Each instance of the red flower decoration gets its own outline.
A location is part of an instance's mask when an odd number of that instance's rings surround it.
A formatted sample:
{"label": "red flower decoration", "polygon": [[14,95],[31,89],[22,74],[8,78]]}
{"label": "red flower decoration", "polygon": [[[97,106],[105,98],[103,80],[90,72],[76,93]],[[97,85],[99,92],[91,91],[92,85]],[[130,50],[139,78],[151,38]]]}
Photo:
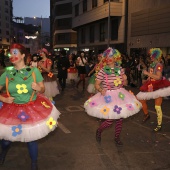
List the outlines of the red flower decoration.
{"label": "red flower decoration", "polygon": [[53,73],[51,72],[49,72],[48,76],[51,78],[53,75]]}

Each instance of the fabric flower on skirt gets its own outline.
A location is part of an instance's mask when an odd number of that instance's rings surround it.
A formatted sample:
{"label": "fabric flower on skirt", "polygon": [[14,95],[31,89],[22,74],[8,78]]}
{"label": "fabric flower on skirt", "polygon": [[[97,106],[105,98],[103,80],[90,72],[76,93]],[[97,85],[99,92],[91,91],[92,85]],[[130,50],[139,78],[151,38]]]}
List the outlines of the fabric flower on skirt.
{"label": "fabric flower on skirt", "polygon": [[47,120],[46,124],[51,130],[56,124],[56,122],[51,116],[48,121]]}
{"label": "fabric flower on skirt", "polygon": [[149,85],[148,86],[148,92],[152,92],[153,90],[153,85],[151,84]]}
{"label": "fabric flower on skirt", "polygon": [[104,96],[104,99],[106,103],[110,103],[112,100],[110,95],[106,96]]}
{"label": "fabric flower on skirt", "polygon": [[28,93],[28,90],[26,84],[17,84],[16,87],[18,89],[17,92],[18,94],[27,93]]}
{"label": "fabric flower on skirt", "polygon": [[0,104],[0,110],[3,106],[3,103],[1,101]]}
{"label": "fabric flower on skirt", "polygon": [[126,104],[127,109],[131,111],[135,110],[134,109],[133,105],[131,104]]}
{"label": "fabric flower on skirt", "polygon": [[28,119],[29,119],[29,115],[27,115],[23,110],[18,116],[19,119],[24,122]]}
{"label": "fabric flower on skirt", "polygon": [[16,136],[21,134],[22,132],[22,125],[17,125],[19,126],[12,126],[12,132],[13,130],[12,135],[12,136],[16,137]]}
{"label": "fabric flower on skirt", "polygon": [[92,107],[97,106],[97,103],[93,101],[92,101],[88,103],[90,104],[89,105]]}
{"label": "fabric flower on skirt", "polygon": [[136,108],[140,108],[140,106],[138,102],[135,102],[135,105],[138,107]]}
{"label": "fabric flower on skirt", "polygon": [[120,114],[122,109],[123,108],[116,106],[118,105],[115,105],[113,111],[117,113],[118,114]]}
{"label": "fabric flower on skirt", "polygon": [[86,101],[85,104],[86,105],[88,105],[91,101],[91,99],[90,99]]}
{"label": "fabric flower on skirt", "polygon": [[120,99],[124,100],[125,96],[123,93],[119,92],[118,96],[119,96]]}
{"label": "fabric flower on skirt", "polygon": [[108,107],[105,106],[99,111],[105,115],[107,115],[110,110]]}

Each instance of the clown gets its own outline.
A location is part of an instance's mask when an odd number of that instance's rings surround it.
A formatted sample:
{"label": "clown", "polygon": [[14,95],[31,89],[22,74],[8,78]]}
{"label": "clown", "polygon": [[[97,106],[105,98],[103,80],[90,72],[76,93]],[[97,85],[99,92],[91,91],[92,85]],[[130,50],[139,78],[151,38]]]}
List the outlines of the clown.
{"label": "clown", "polygon": [[99,54],[98,57],[98,62],[94,67],[88,74],[88,76],[92,75],[89,80],[89,84],[87,88],[87,90],[91,95],[92,97],[96,92],[96,90],[94,86],[96,78],[96,77],[98,73],[103,67],[105,65],[104,58],[103,59],[102,54]]}
{"label": "clown", "polygon": [[53,101],[53,97],[54,97],[58,94],[60,93],[58,87],[58,85],[56,79],[57,79],[53,73],[51,71],[52,63],[51,59],[48,58],[48,53],[47,49],[43,48],[39,51],[39,52],[42,59],[38,62],[38,67],[44,79],[45,91],[45,96],[46,96],[51,100]]}
{"label": "clown", "polygon": [[42,138],[48,135],[52,131],[56,128],[57,124],[57,120],[59,117],[60,113],[47,97],[41,94],[44,93],[45,89],[42,75],[36,67],[32,67],[26,66],[25,62],[27,55],[26,49],[23,45],[19,44],[12,44],[10,47],[10,60],[14,67],[6,70],[0,77],[0,91],[6,85],[6,94],[0,94],[0,136],[1,144],[0,161],[0,165],[4,164],[5,158],[8,151],[12,142],[18,141],[19,142],[26,142],[27,144],[31,160],[31,169],[34,170],[38,169],[37,158],[38,160],[38,145],[37,140]]}
{"label": "clown", "polygon": [[157,113],[157,126],[154,130],[154,132],[157,132],[161,130],[162,126],[162,111],[161,107],[162,103],[162,97],[164,97],[169,96],[170,92],[170,83],[168,80],[164,79],[162,75],[163,67],[161,63],[160,62],[162,54],[162,51],[158,48],[151,48],[149,52],[151,59],[152,63],[151,63],[148,71],[144,70],[143,73],[144,75],[148,76],[148,79],[143,84],[140,88],[140,92],[137,95],[137,97],[140,101],[142,103],[144,115],[143,122],[146,122],[150,117],[147,107],[146,100],[155,99],[155,109]]}
{"label": "clown", "polygon": [[120,146],[123,144],[120,140],[120,135],[122,127],[122,122],[123,118],[126,118],[135,114],[139,111],[141,107],[141,103],[138,101],[134,95],[123,88],[123,85],[127,85],[127,78],[125,74],[124,75],[124,70],[120,67],[121,61],[121,55],[119,51],[115,49],[109,48],[105,51],[104,50],[103,56],[105,59],[106,64],[98,73],[96,78],[95,85],[96,90],[98,90],[98,93],[85,102],[84,107],[87,113],[91,116],[103,119],[107,119],[100,125],[96,132],[96,138],[97,142],[101,143],[101,134],[103,130],[111,126],[113,122],[114,119],[116,119],[115,134],[115,141],[116,145]]}

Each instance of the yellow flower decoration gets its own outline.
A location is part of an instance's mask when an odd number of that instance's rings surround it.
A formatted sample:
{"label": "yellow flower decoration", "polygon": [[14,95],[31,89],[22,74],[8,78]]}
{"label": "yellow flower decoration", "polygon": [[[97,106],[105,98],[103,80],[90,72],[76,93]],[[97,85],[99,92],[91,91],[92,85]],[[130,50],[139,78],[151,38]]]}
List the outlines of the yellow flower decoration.
{"label": "yellow flower decoration", "polygon": [[117,86],[121,85],[122,84],[122,80],[121,82],[120,78],[116,78],[118,79],[114,80],[114,85]]}
{"label": "yellow flower decoration", "polygon": [[107,115],[110,110],[108,107],[105,106],[99,111],[105,115]]}
{"label": "yellow flower decoration", "polygon": [[91,103],[91,99],[88,99],[85,103],[86,107],[89,103],[90,101]]}
{"label": "yellow flower decoration", "polygon": [[18,94],[27,93],[28,93],[28,90],[26,85],[24,84],[17,84],[16,87],[18,89],[17,92]]}
{"label": "yellow flower decoration", "polygon": [[140,109],[140,106],[138,102],[135,102],[135,103],[138,109],[139,107]]}
{"label": "yellow flower decoration", "polygon": [[42,105],[47,108],[51,108],[50,107],[45,101],[40,103],[42,104]]}
{"label": "yellow flower decoration", "polygon": [[46,123],[46,124],[51,130],[56,124],[56,122],[51,116]]}

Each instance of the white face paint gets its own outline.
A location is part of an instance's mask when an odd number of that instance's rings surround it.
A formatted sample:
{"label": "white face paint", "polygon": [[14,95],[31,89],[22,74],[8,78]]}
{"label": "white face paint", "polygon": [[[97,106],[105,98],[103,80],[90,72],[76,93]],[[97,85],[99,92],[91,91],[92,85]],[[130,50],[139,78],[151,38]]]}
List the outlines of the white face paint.
{"label": "white face paint", "polygon": [[20,58],[21,60],[21,54],[19,50],[14,48],[10,50],[10,61],[13,63],[17,62]]}

